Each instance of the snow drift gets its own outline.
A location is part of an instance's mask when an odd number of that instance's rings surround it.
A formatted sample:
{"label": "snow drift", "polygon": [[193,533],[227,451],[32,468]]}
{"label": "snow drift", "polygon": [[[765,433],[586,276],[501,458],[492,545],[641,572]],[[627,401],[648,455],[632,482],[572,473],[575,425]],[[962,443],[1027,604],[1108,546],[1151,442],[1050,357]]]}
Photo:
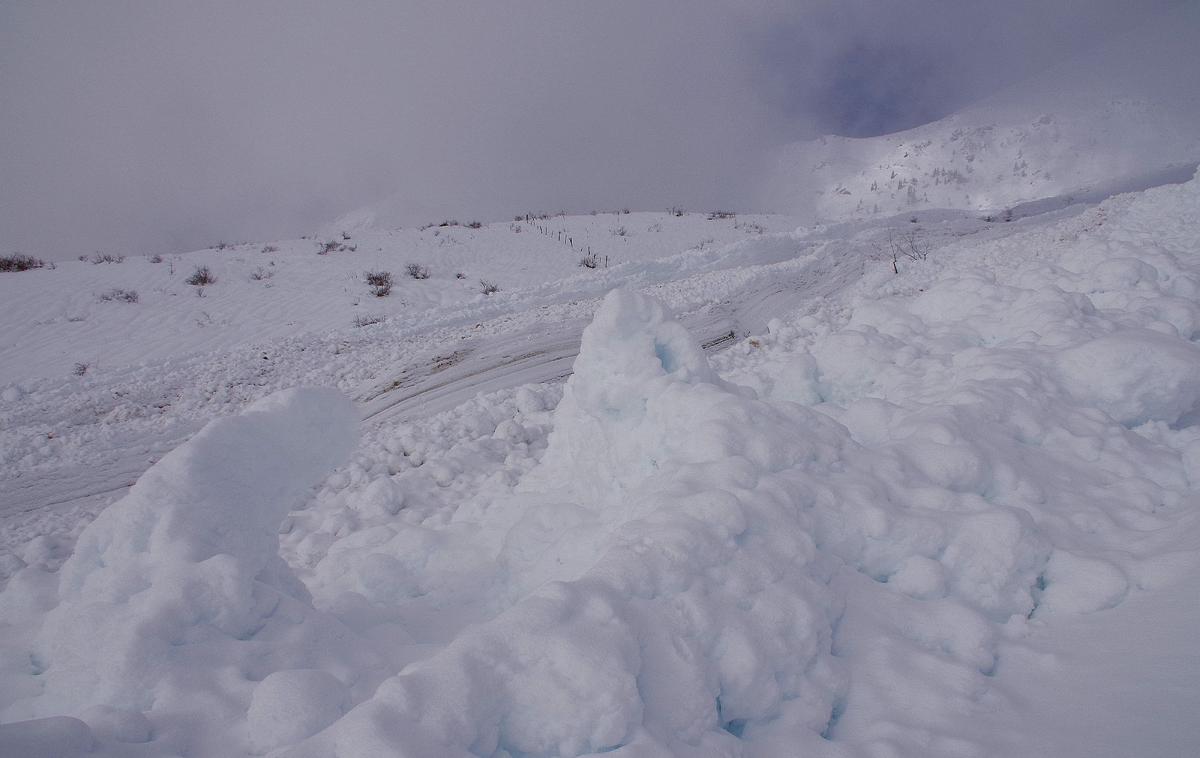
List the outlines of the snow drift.
{"label": "snow drift", "polygon": [[[305,590],[278,556],[277,532],[284,515],[353,448],[357,436],[355,410],[341,394],[327,390],[291,390],[261,400],[239,416],[215,421],[148,471],[124,499],[105,510],[81,535],[72,556],[58,572],[57,604],[46,613],[30,648],[39,686],[35,696],[8,706],[5,719],[74,713],[119,741],[146,742],[153,731],[143,712],[153,712],[155,723],[170,723],[196,711],[230,720],[243,719],[246,709],[234,703],[254,692],[251,720],[263,723],[264,701],[281,699],[295,706],[305,687],[292,672],[291,687],[278,688],[278,670],[326,665],[353,682],[368,657],[346,643],[348,634],[337,622],[313,612]],[[317,694],[326,702],[345,686],[326,673]],[[190,739],[217,748],[223,736],[196,729]],[[254,742],[271,741],[270,728],[256,730]],[[306,735],[293,722],[285,733],[295,739]],[[292,708],[292,720],[304,716],[304,708]]]}

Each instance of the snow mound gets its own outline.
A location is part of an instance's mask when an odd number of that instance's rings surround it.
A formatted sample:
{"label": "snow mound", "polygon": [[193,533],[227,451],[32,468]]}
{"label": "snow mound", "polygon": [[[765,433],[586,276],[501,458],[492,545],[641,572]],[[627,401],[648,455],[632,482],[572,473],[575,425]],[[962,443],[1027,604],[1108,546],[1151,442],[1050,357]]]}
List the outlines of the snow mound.
{"label": "snow mound", "polygon": [[[798,406],[780,410],[724,386],[685,330],[657,302],[630,292],[609,293],[586,332],[575,372],[557,409],[548,451],[507,518],[511,525],[500,556],[512,588],[529,588],[513,605],[488,622],[467,629],[433,657],[412,665],[328,730],[285,755],[462,754],[578,755],[614,749],[718,756],[732,751],[747,724],[785,716],[817,741],[845,684],[829,651],[838,607],[826,586],[830,577],[805,526],[807,518],[778,472],[834,453],[837,444],[832,425]],[[829,439],[821,448],[793,430],[806,422]]]}
{"label": "snow mound", "polygon": [[[862,676],[876,677],[883,691],[896,692],[896,673],[917,664],[933,671],[904,691],[921,691],[920,704],[898,735],[935,727],[962,690],[983,690],[996,665],[1001,625],[1033,613],[1051,546],[1025,510],[987,499],[1006,475],[998,453],[971,439],[978,420],[963,410],[886,414],[872,422],[890,442],[883,450],[863,448],[830,416],[789,402],[769,401],[718,378],[702,351],[661,305],[643,295],[614,290],[597,311],[554,417],[546,454],[514,491],[477,514],[480,533],[503,535],[499,540],[476,542],[476,551],[493,550],[495,590],[511,602],[475,626],[464,626],[446,647],[411,665],[328,729],[281,755],[342,757],[406,751],[413,756],[460,754],[579,755],[607,751],[654,755],[724,755],[744,749],[770,755],[786,748],[822,751],[842,718],[847,692],[846,660],[872,661]],[[408,556],[464,553],[465,513],[460,509],[450,530],[427,529]],[[377,549],[375,530],[364,530],[345,542]],[[875,617],[843,616],[847,604],[880,610]],[[877,708],[864,701],[857,714],[882,713],[896,704],[883,698]],[[874,646],[887,640],[881,651],[847,659],[858,645]],[[784,364],[813,377],[815,359]],[[450,602],[449,595],[435,590],[426,602]],[[851,631],[837,647],[838,629],[849,622]],[[426,562],[429,575],[447,570]]]}
{"label": "snow mound", "polygon": [[1148,330],[1129,330],[1095,339],[1064,351],[1059,356],[1058,363],[1064,384],[1077,401],[1099,408],[1126,426],[1137,426],[1150,421],[1162,421],[1172,425],[1182,416],[1196,409],[1200,403],[1200,347],[1171,336]]}
{"label": "snow mound", "polygon": [[[311,487],[347,456],[357,438],[357,417],[351,402],[333,390],[289,390],[264,398],[238,416],[216,420],[147,471],[124,499],[112,505],[82,532],[73,555],[59,570],[57,604],[46,616],[30,648],[41,683],[39,695],[9,707],[7,718],[70,713],[94,720],[94,726],[122,741],[144,741],[150,732],[141,713],[204,708],[229,720],[244,719],[246,708],[237,704],[253,691],[260,722],[278,698],[267,695],[279,687],[253,683],[279,669],[326,666],[347,677],[371,658],[351,647],[341,651],[332,642],[346,633],[338,623],[313,611],[306,592],[277,554],[279,523]],[[292,701],[306,703],[303,687],[293,686]],[[306,723],[328,717],[324,702]]]}

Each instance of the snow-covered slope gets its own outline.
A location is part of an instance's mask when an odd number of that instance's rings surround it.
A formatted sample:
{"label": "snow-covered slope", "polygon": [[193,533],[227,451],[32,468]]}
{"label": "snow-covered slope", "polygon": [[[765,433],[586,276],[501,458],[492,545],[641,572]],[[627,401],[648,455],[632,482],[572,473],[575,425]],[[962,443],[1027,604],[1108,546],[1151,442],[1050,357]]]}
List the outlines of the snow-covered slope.
{"label": "snow-covered slope", "polygon": [[[376,325],[321,332],[247,344],[252,332],[230,330],[232,348],[7,385],[3,400],[7,464],[37,483],[62,459],[81,461],[105,448],[174,441],[225,413],[155,464],[98,516],[43,505],[4,516],[8,547],[0,562],[0,754],[136,756],[614,755],[733,756],[1112,756],[1135,752],[1144,758],[1188,755],[1200,741],[1193,713],[1200,668],[1189,637],[1158,632],[1195,621],[1200,562],[1200,176],[1189,182],[996,224],[955,212],[830,225],[695,249],[692,233],[730,220],[689,219],[683,247],[656,248],[607,270],[581,272],[566,250],[565,280],[532,265],[497,295],[450,294]],[[451,374],[467,353],[518,361],[590,318],[570,379],[473,394],[472,375]],[[430,381],[462,382],[461,403],[428,416],[374,416],[353,447],[354,412],[331,391],[272,391],[298,382],[338,387],[364,398],[408,387],[408,371],[428,360]],[[731,314],[750,325],[707,354],[687,327]],[[921,233],[931,255],[894,264],[876,250],[897,229]],[[314,281],[357,252],[297,251]],[[132,265],[34,271],[26,286]],[[228,292],[227,314],[259,291]],[[1122,679],[1097,688],[1097,670]],[[571,233],[594,221],[563,219]]]}
{"label": "snow-covered slope", "polygon": [[1008,88],[942,120],[894,134],[858,139],[830,136],[782,147],[763,191],[765,207],[830,219],[899,214],[921,209],[952,208],[991,212],[1002,218],[1006,209],[1023,202],[1057,196],[1086,194],[1100,184],[1112,186],[1123,180],[1127,191],[1137,189],[1144,177],[1184,165],[1188,175],[1200,159],[1200,85],[1193,74],[1200,61],[1193,36],[1200,27],[1200,7],[1187,2],[1171,13],[1151,19],[1122,38],[1106,41],[1090,54]]}
{"label": "snow-covered slope", "polygon": [[[449,324],[474,323],[559,300],[564,287],[592,297],[611,287],[615,277],[663,282],[710,261],[686,259],[666,265],[652,263],[693,249],[707,251],[766,233],[792,231],[797,220],[776,216],[733,216],[709,220],[708,214],[610,213],[591,216],[555,216],[475,227],[458,224],[411,229],[334,232],[322,237],[261,244],[236,244],[164,258],[112,253],[108,263],[97,257],[0,277],[0,313],[8,327],[0,337],[0,387],[44,378],[69,376],[77,364],[85,364],[90,374],[123,368],[134,362],[155,361],[312,333],[344,332],[362,321],[386,322],[390,328],[418,334]],[[367,272],[389,272],[393,281],[390,295],[376,298],[364,277]],[[200,288],[187,281],[202,266],[217,280]],[[423,268],[428,278],[414,279],[406,273],[410,264]],[[579,265],[589,253],[595,257],[596,270]],[[485,296],[481,280],[495,284],[499,291]],[[551,297],[537,288],[550,284]]]}

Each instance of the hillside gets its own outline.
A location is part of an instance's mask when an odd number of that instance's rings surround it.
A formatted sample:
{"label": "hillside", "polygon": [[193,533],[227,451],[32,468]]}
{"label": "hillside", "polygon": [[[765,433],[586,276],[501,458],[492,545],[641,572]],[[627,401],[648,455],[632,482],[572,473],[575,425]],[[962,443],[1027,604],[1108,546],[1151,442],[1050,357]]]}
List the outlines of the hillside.
{"label": "hillside", "polygon": [[1099,41],[1095,50],[1024,82],[1012,84],[976,104],[935,122],[893,134],[857,139],[833,136],[789,144],[779,150],[761,195],[762,207],[827,219],[893,215],[934,208],[966,209],[1003,216],[1006,209],[1024,202],[1060,196],[1065,205],[1100,189],[1137,189],[1155,183],[1150,177],[1173,171],[1188,176],[1200,160],[1200,137],[1195,126],[1200,116],[1200,88],[1186,64],[1197,56],[1190,30],[1195,30],[1200,12],[1194,4],[1181,4],[1175,12],[1151,19],[1118,39]]}

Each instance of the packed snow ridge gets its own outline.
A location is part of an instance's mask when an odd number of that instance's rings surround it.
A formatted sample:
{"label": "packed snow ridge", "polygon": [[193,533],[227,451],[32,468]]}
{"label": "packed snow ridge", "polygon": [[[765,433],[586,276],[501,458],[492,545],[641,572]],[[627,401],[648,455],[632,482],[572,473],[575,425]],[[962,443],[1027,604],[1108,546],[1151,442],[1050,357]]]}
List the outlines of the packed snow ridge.
{"label": "packed snow ridge", "polygon": [[0,596],[0,755],[213,756],[716,756],[975,756],[1047,754],[1048,730],[1031,716],[1020,685],[1041,637],[1091,614],[1108,614],[1195,577],[1200,475],[1200,181],[1198,177],[979,239],[950,242],[894,275],[890,262],[863,257],[862,276],[826,297],[773,319],[767,331],[712,357],[659,300],[628,287],[610,291],[594,311],[568,383],[501,390],[429,418],[360,432],[356,409],[334,389],[285,390],[210,424],[148,470],[131,490],[83,529],[65,561],[44,543],[31,542]]}

